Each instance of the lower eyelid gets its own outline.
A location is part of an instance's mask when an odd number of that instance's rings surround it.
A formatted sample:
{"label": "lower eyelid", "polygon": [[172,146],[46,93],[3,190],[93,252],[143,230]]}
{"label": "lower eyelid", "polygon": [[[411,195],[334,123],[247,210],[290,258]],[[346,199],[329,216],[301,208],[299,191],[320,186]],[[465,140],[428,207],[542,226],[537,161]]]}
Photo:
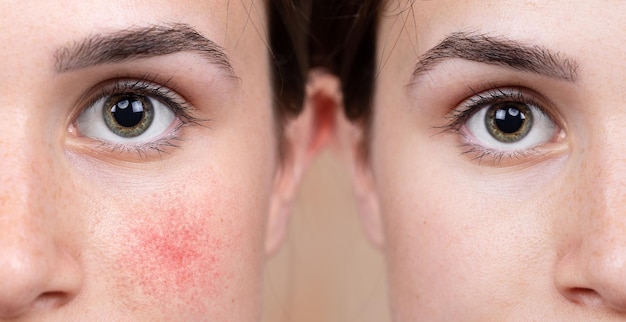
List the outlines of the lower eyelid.
{"label": "lower eyelid", "polygon": [[123,93],[135,93],[141,95],[155,97],[170,106],[176,115],[185,117],[192,108],[184,97],[174,90],[163,84],[167,84],[171,82],[171,78],[164,78],[157,75],[146,74],[137,78],[127,77],[114,78],[98,83],[86,92],[79,100],[77,104],[75,119],[84,110],[89,106],[91,106],[97,101],[108,96]]}
{"label": "lower eyelid", "polygon": [[[172,153],[174,150],[182,148],[182,144],[185,142],[183,130],[186,127],[184,123],[178,121],[170,127],[172,128],[167,130],[167,134],[152,141],[140,143],[125,143],[127,144],[114,143],[87,137],[82,137],[74,135],[74,139],[71,140],[70,146],[72,150],[81,154],[91,155],[99,159],[121,160],[135,162],[143,162],[155,158],[162,160],[166,156]],[[70,133],[76,133],[75,127]]]}

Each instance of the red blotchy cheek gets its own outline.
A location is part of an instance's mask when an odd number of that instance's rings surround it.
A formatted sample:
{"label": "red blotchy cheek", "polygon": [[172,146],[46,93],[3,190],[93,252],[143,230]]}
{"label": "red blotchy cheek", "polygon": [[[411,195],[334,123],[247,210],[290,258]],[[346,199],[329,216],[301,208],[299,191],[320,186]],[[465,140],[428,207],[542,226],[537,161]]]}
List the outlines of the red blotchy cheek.
{"label": "red blotchy cheek", "polygon": [[221,295],[228,287],[229,274],[225,272],[222,259],[228,253],[227,249],[230,242],[216,235],[214,217],[197,209],[191,214],[187,209],[178,209],[156,210],[152,213],[147,214],[128,230],[128,243],[124,248],[126,249],[117,266],[124,271],[122,281],[127,292],[134,293],[136,302],[148,305],[160,304],[169,306],[173,305],[188,312],[190,307],[199,309],[199,301],[210,301]]}

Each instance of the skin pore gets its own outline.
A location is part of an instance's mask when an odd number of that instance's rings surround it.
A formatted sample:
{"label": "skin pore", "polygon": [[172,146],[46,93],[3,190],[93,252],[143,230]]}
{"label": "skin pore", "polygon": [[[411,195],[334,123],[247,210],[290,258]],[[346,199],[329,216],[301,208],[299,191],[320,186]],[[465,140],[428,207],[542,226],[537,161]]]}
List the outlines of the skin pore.
{"label": "skin pore", "polygon": [[160,1],[129,4],[123,1],[77,2],[68,1],[0,2],[0,33],[2,70],[0,105],[5,116],[0,121],[1,180],[0,197],[0,321],[140,321],[258,321],[262,270],[266,252],[271,252],[280,242],[298,178],[314,154],[307,150],[307,118],[285,124],[286,154],[280,159],[268,52],[266,4],[250,1]]}
{"label": "skin pore", "polygon": [[[355,185],[359,204],[369,236],[384,250],[388,267],[391,306],[395,321],[511,321],[563,321],[622,320],[626,318],[626,221],[624,217],[624,123],[626,116],[623,93],[626,49],[624,35],[626,7],[621,1],[609,1],[600,6],[591,2],[545,1],[388,1],[380,15],[377,48],[377,73],[368,138],[369,155],[366,160],[354,151]],[[355,125],[351,149],[357,151],[365,129]]]}

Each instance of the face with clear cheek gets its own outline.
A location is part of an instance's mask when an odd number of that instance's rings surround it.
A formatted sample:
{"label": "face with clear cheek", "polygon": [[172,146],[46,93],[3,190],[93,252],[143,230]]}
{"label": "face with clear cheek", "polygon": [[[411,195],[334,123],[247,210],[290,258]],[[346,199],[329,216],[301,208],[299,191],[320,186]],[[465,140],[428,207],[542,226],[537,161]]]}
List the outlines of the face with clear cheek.
{"label": "face with clear cheek", "polygon": [[197,2],[161,1],[130,5],[120,0],[80,3],[68,1],[27,3],[6,1],[0,4],[2,80],[0,87],[0,105],[5,116],[0,121],[1,180],[0,253],[0,320],[111,320],[252,321],[259,317],[261,277],[266,240],[274,237],[264,232],[282,204],[275,201],[288,184],[281,175],[266,42],[266,12],[264,3],[208,1]]}
{"label": "face with clear cheek", "polygon": [[356,177],[369,233],[381,244],[387,258],[393,316],[398,321],[431,320],[567,320],[624,319],[626,314],[626,221],[624,216],[626,171],[624,82],[626,43],[624,34],[626,6],[617,0],[599,7],[590,2],[416,1],[411,4],[387,4],[380,20],[377,49],[378,70],[369,145],[371,153],[364,169]]}

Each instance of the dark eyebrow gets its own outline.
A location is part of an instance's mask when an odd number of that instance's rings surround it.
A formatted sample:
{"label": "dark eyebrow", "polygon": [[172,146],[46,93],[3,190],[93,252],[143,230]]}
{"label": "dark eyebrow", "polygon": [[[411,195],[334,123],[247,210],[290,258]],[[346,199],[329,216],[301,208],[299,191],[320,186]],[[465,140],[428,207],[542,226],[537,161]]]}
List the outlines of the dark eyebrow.
{"label": "dark eyebrow", "polygon": [[479,35],[457,32],[448,35],[444,40],[421,56],[413,71],[413,79],[429,71],[442,61],[449,59],[458,58],[476,62],[509,67],[517,70],[530,72],[574,83],[578,78],[577,71],[578,66],[576,62],[539,46],[529,46],[522,43],[504,38],[492,37],[485,35]]}
{"label": "dark eyebrow", "polygon": [[153,57],[188,51],[199,53],[210,62],[226,70],[232,75],[234,75],[232,66],[223,48],[203,36],[189,25],[183,24],[174,24],[172,25],[155,25],[147,27],[135,27],[107,34],[98,34],[90,36],[67,47],[60,48],[55,54],[56,62],[55,67],[58,72],[66,72],[101,64],[120,62],[126,60]]}

